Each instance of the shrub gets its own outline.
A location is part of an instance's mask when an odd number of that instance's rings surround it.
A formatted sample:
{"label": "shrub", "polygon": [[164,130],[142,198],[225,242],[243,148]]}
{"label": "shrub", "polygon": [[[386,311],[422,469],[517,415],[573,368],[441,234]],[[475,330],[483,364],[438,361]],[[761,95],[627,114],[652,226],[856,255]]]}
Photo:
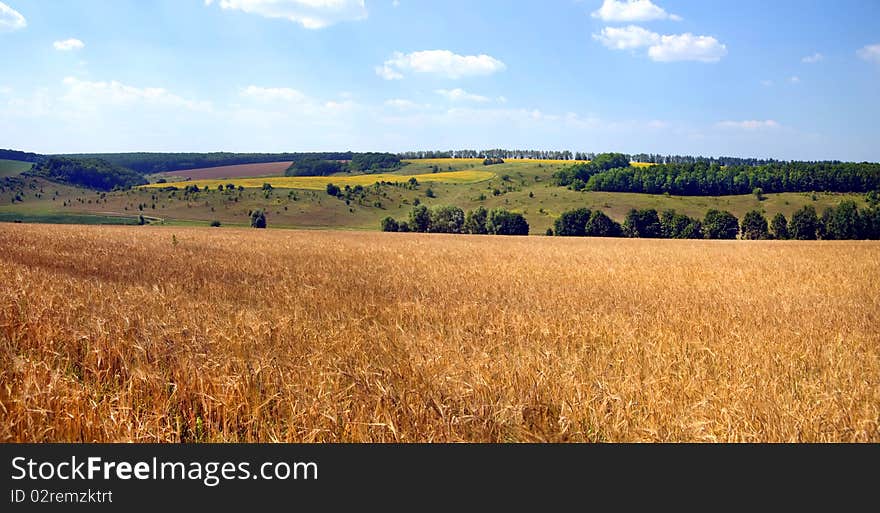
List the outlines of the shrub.
{"label": "shrub", "polygon": [[212,220],[210,224],[210,227],[219,227],[221,226],[221,222],[218,220]]}
{"label": "shrub", "polygon": [[381,220],[380,224],[382,232],[395,232],[399,231],[399,226],[397,222],[394,218],[390,217],[386,217]]}
{"label": "shrub", "polygon": [[251,212],[251,227],[255,228],[264,229],[267,227],[267,221],[266,216],[264,211],[260,209]]}
{"label": "shrub", "polygon": [[331,196],[336,197],[338,197],[341,193],[341,191],[339,187],[331,183],[328,183],[326,187],[326,193]]}

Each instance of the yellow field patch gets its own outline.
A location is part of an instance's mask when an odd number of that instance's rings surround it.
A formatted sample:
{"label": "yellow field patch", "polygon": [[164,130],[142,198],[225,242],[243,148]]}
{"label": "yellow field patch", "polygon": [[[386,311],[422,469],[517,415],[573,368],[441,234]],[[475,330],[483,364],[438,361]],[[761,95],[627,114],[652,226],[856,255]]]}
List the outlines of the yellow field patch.
{"label": "yellow field patch", "polygon": [[491,172],[485,171],[469,170],[413,175],[378,174],[343,176],[313,177],[275,177],[224,179],[209,179],[162,183],[155,183],[142,186],[143,188],[184,187],[194,184],[200,188],[216,188],[220,185],[230,184],[247,188],[260,188],[267,183],[276,188],[323,190],[331,183],[342,187],[346,185],[353,186],[359,185],[364,186],[372,185],[377,182],[405,182],[414,177],[421,183],[429,182],[434,183],[467,184],[480,182],[492,179],[495,175]]}

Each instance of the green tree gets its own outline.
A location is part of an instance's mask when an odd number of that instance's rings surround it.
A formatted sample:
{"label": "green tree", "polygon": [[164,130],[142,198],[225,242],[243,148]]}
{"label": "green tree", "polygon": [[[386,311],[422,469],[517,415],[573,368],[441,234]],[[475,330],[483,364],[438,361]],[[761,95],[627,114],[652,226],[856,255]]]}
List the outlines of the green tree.
{"label": "green tree", "polygon": [[590,218],[592,213],[589,209],[584,208],[577,209],[563,212],[555,221],[554,226],[554,233],[558,236],[585,236],[586,225]]}
{"label": "green tree", "polygon": [[621,225],[610,218],[604,212],[596,210],[592,212],[585,226],[585,235],[593,237],[619,237],[623,234]]}
{"label": "green tree", "polygon": [[741,222],[740,229],[743,239],[758,240],[770,238],[769,237],[768,223],[764,215],[759,210],[753,210],[746,213]]}
{"label": "green tree", "polygon": [[487,230],[490,234],[501,235],[528,235],[529,230],[529,226],[522,214],[510,212],[504,209],[496,208],[489,212],[487,220]]}
{"label": "green tree", "polygon": [[251,212],[251,227],[255,228],[264,229],[267,227],[267,221],[265,213],[262,209],[258,209]]}
{"label": "green tree", "polygon": [[798,240],[815,240],[817,236],[819,220],[814,207],[811,205],[806,205],[794,213],[788,226],[789,233],[792,238]]}
{"label": "green tree", "polygon": [[410,212],[409,223],[409,227],[412,231],[425,233],[429,231],[431,220],[431,214],[428,208],[423,205],[418,205]]}
{"label": "green tree", "polygon": [[627,214],[624,222],[623,229],[624,233],[629,237],[638,238],[659,238],[663,235],[660,221],[657,211],[653,209],[646,209],[638,210],[632,209]]}
{"label": "green tree", "polygon": [[752,193],[756,198],[758,201],[762,201],[765,199],[764,195],[764,191],[762,188],[758,187],[758,188],[753,189]]}
{"label": "green tree", "polygon": [[703,230],[707,239],[735,239],[739,231],[739,225],[738,220],[734,215],[729,212],[710,209],[705,216],[703,223]]}
{"label": "green tree", "polygon": [[396,232],[399,230],[399,226],[396,220],[390,216],[382,219],[380,223],[381,229],[384,232]]}
{"label": "green tree", "polygon": [[789,239],[788,223],[784,214],[780,212],[775,215],[771,221],[770,226],[774,238],[781,240]]}
{"label": "green tree", "polygon": [[850,240],[863,238],[863,231],[862,220],[857,206],[855,202],[851,200],[844,200],[836,208],[830,209],[829,217],[825,219],[824,227],[825,227],[823,238],[841,240]]}
{"label": "green tree", "polygon": [[465,218],[464,213],[461,208],[453,206],[436,206],[430,210],[430,222],[429,231],[435,233],[461,233]]}
{"label": "green tree", "polygon": [[338,197],[341,193],[341,189],[337,186],[332,183],[328,183],[326,187],[326,193],[331,196]]}
{"label": "green tree", "polygon": [[487,234],[487,227],[486,227],[488,212],[486,208],[480,206],[466,214],[464,225],[464,232],[472,234]]}

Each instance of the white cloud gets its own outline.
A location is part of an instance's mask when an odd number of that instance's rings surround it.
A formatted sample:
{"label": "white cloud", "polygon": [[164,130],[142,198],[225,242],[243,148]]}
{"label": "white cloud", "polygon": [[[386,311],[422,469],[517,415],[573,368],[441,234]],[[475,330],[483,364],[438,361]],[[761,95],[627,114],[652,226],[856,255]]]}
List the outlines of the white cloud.
{"label": "white cloud", "polygon": [[797,76],[793,76],[789,78],[790,82],[796,84],[800,82],[800,78]]}
{"label": "white cloud", "polygon": [[400,1],[398,0],[393,0],[392,2],[392,6],[395,7],[399,7],[400,3]]}
{"label": "white cloud", "polygon": [[824,55],[817,52],[812,55],[803,57],[801,60],[803,63],[812,64],[818,63],[824,59]]}
{"label": "white cloud", "polygon": [[717,128],[734,129],[751,131],[780,128],[780,124],[774,120],[745,120],[743,121],[722,121],[716,124]]}
{"label": "white cloud", "polygon": [[727,54],[726,46],[713,37],[709,36],[695,36],[689,33],[661,36],[660,43],[652,46],[648,49],[648,54],[651,59],[658,62],[690,61],[709,62],[717,62]]}
{"label": "white cloud", "polygon": [[655,20],[663,20],[668,19],[676,21],[680,21],[682,18],[676,15],[667,13],[664,9],[658,6],[649,0],[604,0],[602,6],[596,11],[592,13],[592,17],[600,19],[607,22],[641,22]]}
{"label": "white cloud", "polygon": [[414,102],[410,100],[404,99],[389,99],[384,102],[384,106],[390,107],[401,110],[410,110],[415,109],[421,107]]}
{"label": "white cloud", "polygon": [[456,88],[452,90],[442,89],[435,90],[436,93],[453,102],[462,101],[469,101],[483,103],[491,101],[487,97],[470,93],[460,88]]}
{"label": "white cloud", "polygon": [[68,51],[79,50],[84,48],[85,44],[81,40],[73,38],[54,42],[53,45],[56,50],[63,51]]}
{"label": "white cloud", "polygon": [[635,49],[649,46],[657,43],[661,40],[659,35],[641,27],[630,25],[622,28],[609,27],[603,28],[600,34],[594,34],[593,38],[599,41],[606,47],[617,50]]}
{"label": "white cloud", "polygon": [[598,34],[594,34],[593,38],[601,42],[604,46],[616,50],[633,50],[648,47],[648,57],[657,62],[691,61],[708,62],[716,62],[727,54],[726,46],[713,37],[709,36],[698,36],[688,33],[673,35],[661,35],[635,25],[630,25],[622,28],[606,27]]}
{"label": "white cloud", "polygon": [[773,85],[773,81],[771,80],[761,80],[760,82],[762,86],[769,87]]}
{"label": "white cloud", "polygon": [[475,55],[459,55],[447,50],[428,50],[404,54],[400,52],[395,52],[392,57],[376,69],[376,73],[381,77],[387,80],[402,79],[407,71],[418,73],[430,73],[454,79],[470,76],[483,76],[492,74],[506,69],[506,65],[498,59],[485,54]]}
{"label": "white cloud", "polygon": [[140,88],[124,84],[117,81],[91,81],[81,80],[74,77],[68,77],[63,80],[63,84],[67,87],[67,91],[63,99],[69,103],[85,108],[91,108],[102,105],[125,106],[144,104],[152,106],[162,106],[186,109],[196,111],[207,111],[212,109],[210,103],[188,100],[174,94],[163,88]]}
{"label": "white cloud", "polygon": [[18,12],[5,3],[0,2],[0,32],[16,30],[25,28],[27,25],[26,19]]}
{"label": "white cloud", "polygon": [[306,100],[306,96],[301,92],[297,90],[288,88],[268,88],[251,85],[240,91],[242,96],[265,102],[283,101],[286,102],[302,102]]}
{"label": "white cloud", "polygon": [[[320,29],[340,22],[361,20],[367,18],[367,10],[363,0],[219,0],[220,7],[225,10],[239,10],[247,13],[260,15],[269,18],[285,19],[297,23],[308,29]],[[215,0],[205,0],[205,6],[211,6]]]}
{"label": "white cloud", "polygon": [[864,60],[869,62],[880,63],[880,44],[874,44],[872,45],[868,45],[862,48],[857,51],[858,56]]}

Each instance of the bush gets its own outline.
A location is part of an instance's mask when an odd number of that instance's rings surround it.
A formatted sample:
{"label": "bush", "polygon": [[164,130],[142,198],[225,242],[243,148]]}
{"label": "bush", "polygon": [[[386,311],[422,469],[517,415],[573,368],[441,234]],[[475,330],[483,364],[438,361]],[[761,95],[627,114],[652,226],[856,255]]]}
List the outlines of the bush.
{"label": "bush", "polygon": [[758,201],[762,201],[765,199],[764,194],[764,192],[762,188],[759,187],[752,190],[754,191],[751,193],[755,196]]}
{"label": "bush", "polygon": [[264,229],[267,227],[267,221],[266,216],[264,211],[260,209],[251,212],[251,227],[255,228]]}
{"label": "bush", "polygon": [[395,232],[399,231],[399,226],[397,222],[394,218],[390,217],[386,217],[381,220],[380,224],[382,232]]}
{"label": "bush", "polygon": [[741,222],[740,230],[742,234],[742,239],[756,240],[760,240],[769,238],[769,233],[767,220],[761,212],[757,210],[752,210],[745,214]]}
{"label": "bush", "polygon": [[426,191],[425,193],[426,197],[430,198],[434,198],[436,197],[434,191],[429,187]]}
{"label": "bush", "polygon": [[339,187],[331,183],[328,183],[326,187],[326,193],[331,196],[336,197],[338,197],[341,193],[341,191]]}
{"label": "bush", "polygon": [[737,218],[729,212],[712,209],[706,213],[703,224],[704,235],[708,239],[736,239],[739,229],[739,223]]}
{"label": "bush", "polygon": [[210,224],[210,227],[219,227],[221,226],[221,222],[218,220],[212,220]]}

